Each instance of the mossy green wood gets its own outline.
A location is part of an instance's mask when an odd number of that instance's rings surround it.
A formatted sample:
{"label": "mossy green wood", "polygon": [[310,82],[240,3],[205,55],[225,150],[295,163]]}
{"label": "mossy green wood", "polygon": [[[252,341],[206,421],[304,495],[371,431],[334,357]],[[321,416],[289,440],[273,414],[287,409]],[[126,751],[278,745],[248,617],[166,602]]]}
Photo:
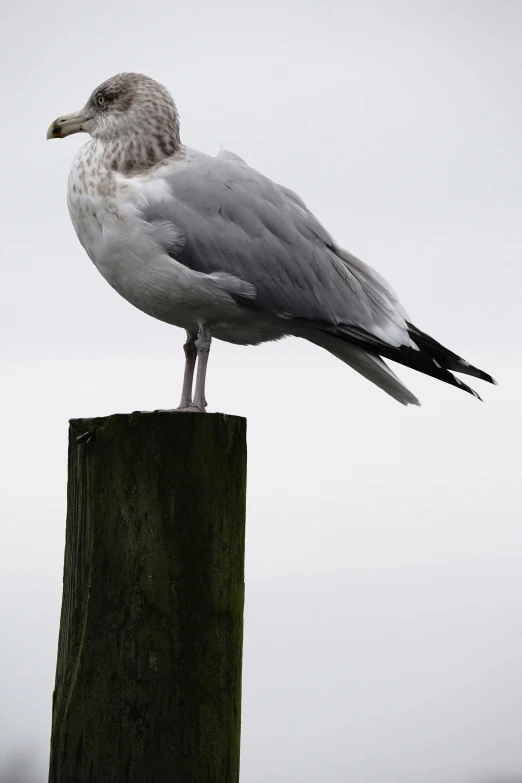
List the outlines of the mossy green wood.
{"label": "mossy green wood", "polygon": [[220,414],[154,412],[70,421],[68,501],[62,608],[51,736],[50,783],[238,783],[239,777],[242,638],[243,629],[246,472],[246,420]]}

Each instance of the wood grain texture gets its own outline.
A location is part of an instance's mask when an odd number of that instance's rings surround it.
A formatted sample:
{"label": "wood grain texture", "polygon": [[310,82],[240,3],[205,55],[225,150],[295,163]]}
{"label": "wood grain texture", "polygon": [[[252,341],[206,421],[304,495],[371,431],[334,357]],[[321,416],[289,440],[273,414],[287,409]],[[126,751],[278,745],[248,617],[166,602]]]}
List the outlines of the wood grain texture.
{"label": "wood grain texture", "polygon": [[237,417],[214,414],[155,412],[70,421],[69,439],[68,498],[62,610],[53,709],[49,782],[59,783],[237,783],[239,776],[242,641],[243,628],[246,473],[246,420]]}

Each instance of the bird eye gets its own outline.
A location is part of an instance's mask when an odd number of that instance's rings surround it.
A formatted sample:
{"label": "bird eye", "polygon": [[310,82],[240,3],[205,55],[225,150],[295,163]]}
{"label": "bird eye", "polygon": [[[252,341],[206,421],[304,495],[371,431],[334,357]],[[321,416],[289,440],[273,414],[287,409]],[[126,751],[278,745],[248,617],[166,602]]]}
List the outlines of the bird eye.
{"label": "bird eye", "polygon": [[97,96],[97,102],[99,106],[104,105],[106,100],[102,93]]}

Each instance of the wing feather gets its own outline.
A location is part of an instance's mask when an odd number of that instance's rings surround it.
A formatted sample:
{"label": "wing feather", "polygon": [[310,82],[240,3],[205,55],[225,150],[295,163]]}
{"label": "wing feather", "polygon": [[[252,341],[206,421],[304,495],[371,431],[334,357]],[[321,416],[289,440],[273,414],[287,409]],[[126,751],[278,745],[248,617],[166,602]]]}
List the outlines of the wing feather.
{"label": "wing feather", "polygon": [[293,332],[324,346],[405,404],[418,401],[400,383],[378,356],[393,360],[478,396],[449,371],[454,370],[494,382],[491,376],[472,366],[413,326],[392,288],[378,273],[351,254],[339,247],[297,194],[271,181],[232,155],[224,153],[216,158],[198,154],[159,170],[162,181],[161,192],[169,195],[153,202],[145,200],[138,205],[144,219],[157,227],[160,245],[162,236],[183,239],[174,243],[162,242],[165,248],[174,259],[194,271],[211,276],[240,304],[297,322],[302,330]]}
{"label": "wing feather", "polygon": [[177,261],[200,273],[229,275],[254,287],[255,295],[241,299],[244,304],[282,317],[320,322],[332,327],[342,324],[352,325],[394,346],[411,345],[404,312],[387,283],[358,259],[337,247],[333,239],[296,194],[270,180],[241,161],[225,156],[214,158],[202,155],[185,164],[161,169],[161,174],[172,197],[141,206],[143,217],[150,222],[170,221],[184,237],[184,243],[167,250]]}

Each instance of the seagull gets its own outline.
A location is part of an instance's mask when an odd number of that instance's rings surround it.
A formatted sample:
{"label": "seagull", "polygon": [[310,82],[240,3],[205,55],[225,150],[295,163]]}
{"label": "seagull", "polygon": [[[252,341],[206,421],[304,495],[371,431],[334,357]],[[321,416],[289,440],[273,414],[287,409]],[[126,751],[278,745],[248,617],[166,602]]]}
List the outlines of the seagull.
{"label": "seagull", "polygon": [[92,137],[77,153],[68,180],[68,209],[79,240],[92,262],[115,290],[137,308],[155,318],[186,330],[184,378],[178,410],[202,412],[206,411],[205,380],[212,337],[239,345],[254,345],[290,336],[303,338],[333,354],[404,405],[421,404],[384,362],[386,358],[480,397],[451,372],[459,372],[495,384],[493,378],[450,351],[412,323],[391,287],[377,272],[337,244],[296,193],[262,175],[235,154],[223,150],[213,157],[181,144],[178,110],[168,90],[151,78],[137,73],[120,73],[98,86],[80,111],[58,117],[48,129],[47,138],[61,138],[84,131]]}

